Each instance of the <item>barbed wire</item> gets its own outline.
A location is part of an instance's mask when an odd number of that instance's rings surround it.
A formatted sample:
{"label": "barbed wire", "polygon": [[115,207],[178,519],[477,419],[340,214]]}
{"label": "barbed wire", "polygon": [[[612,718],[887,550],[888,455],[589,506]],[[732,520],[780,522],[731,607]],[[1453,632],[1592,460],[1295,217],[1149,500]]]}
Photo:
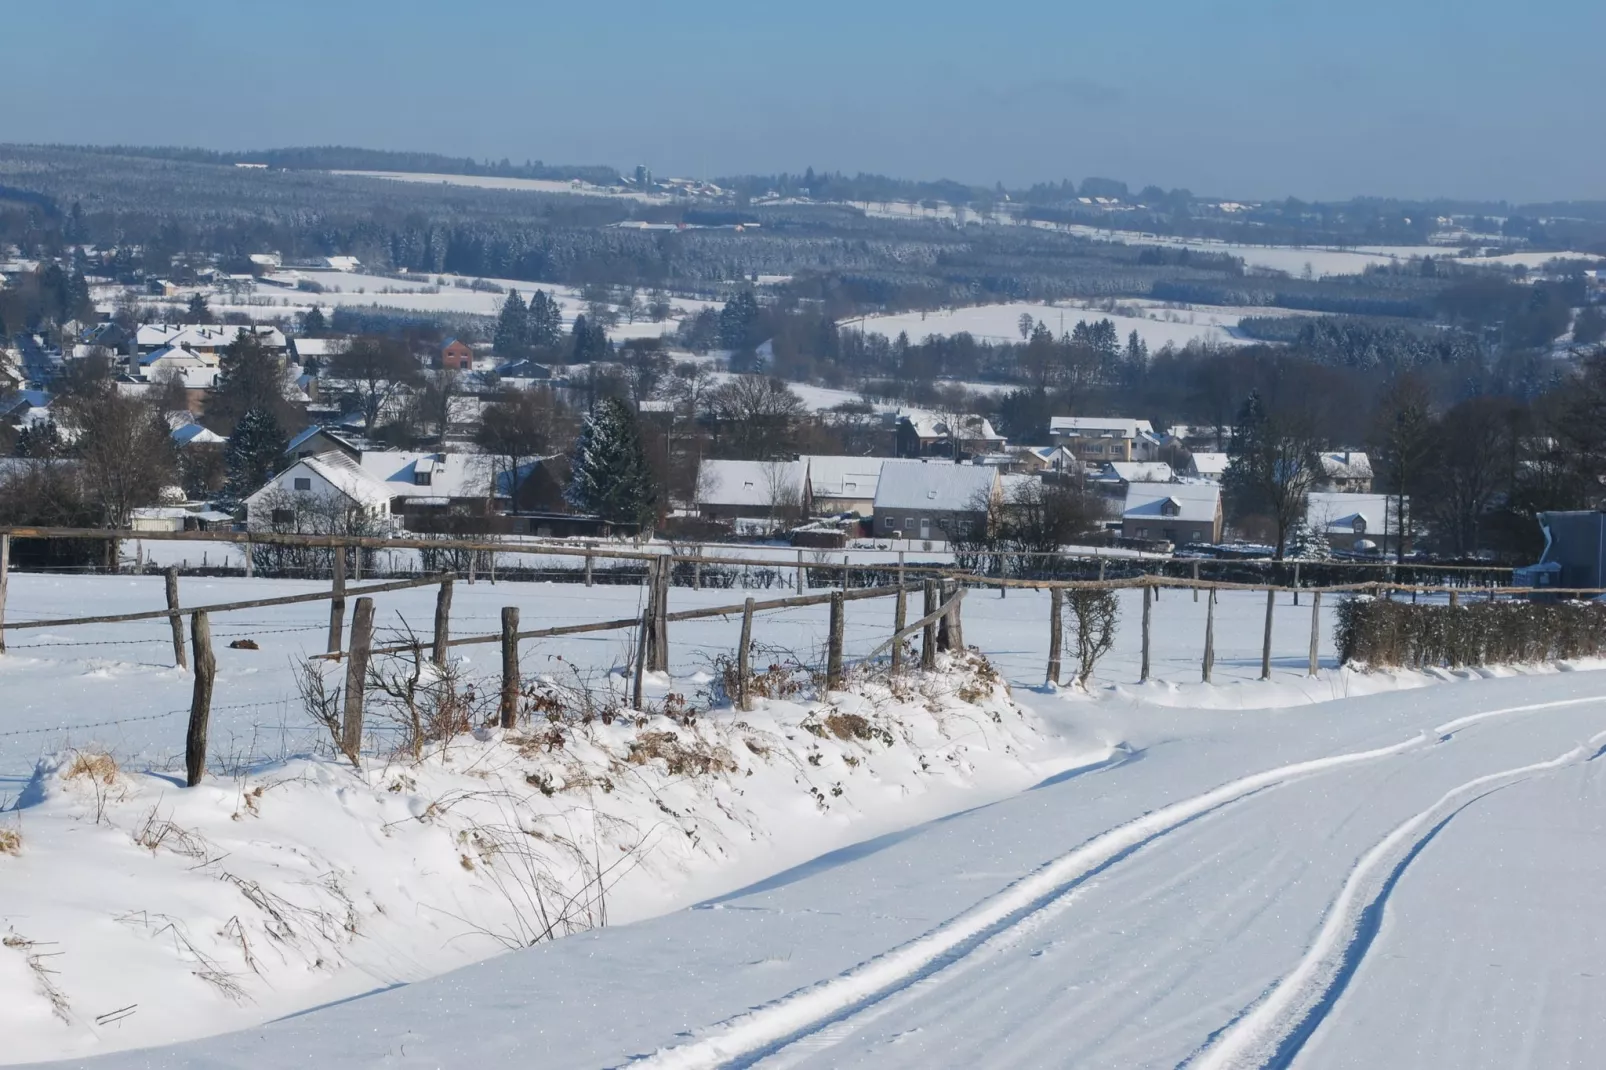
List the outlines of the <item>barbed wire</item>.
{"label": "barbed wire", "polygon": [[[73,731],[82,729],[95,728],[154,721],[180,715],[188,715],[189,709],[179,709],[154,714],[92,722],[46,726],[0,732],[0,738]],[[212,712],[270,707],[286,705],[284,700],[214,706]]]}

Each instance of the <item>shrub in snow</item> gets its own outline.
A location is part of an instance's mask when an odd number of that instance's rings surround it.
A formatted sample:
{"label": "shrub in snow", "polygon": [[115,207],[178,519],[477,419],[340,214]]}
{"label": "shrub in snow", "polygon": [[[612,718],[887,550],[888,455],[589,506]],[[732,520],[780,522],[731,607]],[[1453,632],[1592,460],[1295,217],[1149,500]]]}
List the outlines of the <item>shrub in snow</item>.
{"label": "shrub in snow", "polygon": [[1118,618],[1118,599],[1112,590],[1088,589],[1067,589],[1064,606],[1069,644],[1078,661],[1076,683],[1085,689],[1097,663],[1113,646]]}
{"label": "shrub in snow", "polygon": [[1476,666],[1511,663],[1529,663],[1606,655],[1606,606],[1591,602],[1519,602],[1462,604],[1458,606],[1415,604],[1358,596],[1340,603],[1337,609],[1336,642],[1341,661],[1377,668],[1411,668]]}

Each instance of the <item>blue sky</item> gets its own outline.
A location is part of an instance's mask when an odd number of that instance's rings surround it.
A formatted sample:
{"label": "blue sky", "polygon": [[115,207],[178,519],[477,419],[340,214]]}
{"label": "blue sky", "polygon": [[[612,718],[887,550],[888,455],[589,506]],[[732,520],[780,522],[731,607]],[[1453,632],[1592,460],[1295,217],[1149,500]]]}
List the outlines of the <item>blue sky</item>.
{"label": "blue sky", "polygon": [[1041,2],[807,3],[488,0],[143,0],[7,3],[6,94],[0,105],[0,141],[185,144],[221,148],[338,144],[627,167],[644,161],[662,175],[838,169],[1013,185],[1094,175],[1231,196],[1328,198],[1362,194],[1533,199],[1606,197],[1606,3],[1544,0],[1524,4],[1425,0],[1148,0],[1144,4]]}

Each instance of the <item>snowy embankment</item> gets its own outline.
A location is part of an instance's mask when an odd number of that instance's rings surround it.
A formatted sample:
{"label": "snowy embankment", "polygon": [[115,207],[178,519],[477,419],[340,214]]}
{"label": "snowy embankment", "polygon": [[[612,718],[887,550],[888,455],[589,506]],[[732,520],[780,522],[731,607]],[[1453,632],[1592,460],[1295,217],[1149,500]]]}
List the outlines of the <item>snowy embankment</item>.
{"label": "snowy embankment", "polygon": [[600,926],[653,917],[866,838],[1012,794],[1067,766],[1103,760],[1110,752],[1051,741],[987,664],[973,655],[893,683],[861,675],[824,701],[760,699],[754,712],[685,714],[672,699],[649,717],[611,707],[592,708],[558,681],[541,695],[548,715],[519,731],[484,730],[356,769],[332,759],[301,758],[211,778],[192,791],[171,775],[123,772],[109,756],[69,752],[41,765],[13,828],[21,839],[0,863],[6,948],[0,950],[0,1024],[6,1061],[67,1057],[205,1035],[442,972],[494,954]]}

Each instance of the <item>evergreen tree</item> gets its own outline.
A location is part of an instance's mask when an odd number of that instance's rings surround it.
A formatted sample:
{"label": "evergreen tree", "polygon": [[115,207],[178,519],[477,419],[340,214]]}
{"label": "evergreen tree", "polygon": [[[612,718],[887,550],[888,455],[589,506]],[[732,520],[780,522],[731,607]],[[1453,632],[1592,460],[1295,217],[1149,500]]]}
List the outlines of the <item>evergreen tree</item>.
{"label": "evergreen tree", "polygon": [[722,347],[733,350],[753,349],[761,339],[756,337],[760,309],[754,295],[750,290],[744,290],[727,302],[720,314],[720,343]]}
{"label": "evergreen tree", "polygon": [[561,310],[556,300],[544,291],[537,290],[532,294],[527,311],[527,341],[533,347],[544,349],[554,348],[560,343],[562,335],[562,321]]}
{"label": "evergreen tree", "polygon": [[511,359],[523,355],[528,344],[527,308],[516,289],[510,291],[501,308],[493,340],[493,352],[499,356]]}
{"label": "evergreen tree", "polygon": [[213,317],[210,311],[205,294],[198,292],[190,297],[185,316],[185,323],[190,324],[208,324],[213,322]]}
{"label": "evergreen tree", "polygon": [[25,426],[17,433],[14,450],[18,457],[45,459],[61,456],[65,450],[65,445],[61,438],[57,424],[52,419],[41,423],[32,423]]}
{"label": "evergreen tree", "polygon": [[295,415],[286,399],[286,371],[277,358],[264,347],[259,336],[251,330],[238,332],[235,339],[220,353],[218,381],[206,408],[209,420],[220,422],[222,428],[230,427],[251,410],[259,408],[268,410],[281,425]]}
{"label": "evergreen tree", "polygon": [[245,413],[230,436],[225,447],[225,462],[227,471],[226,494],[233,499],[242,499],[258,490],[279,469],[288,440],[279,422],[270,409],[254,408]]}
{"label": "evergreen tree", "polygon": [[572,463],[572,478],[567,494],[569,502],[579,509],[616,523],[649,526],[654,518],[657,494],[635,413],[629,403],[614,397],[606,397],[599,400],[579,435]]}
{"label": "evergreen tree", "polygon": [[326,318],[319,307],[313,306],[301,317],[301,333],[306,336],[316,337],[322,334],[328,329]]}
{"label": "evergreen tree", "polygon": [[577,363],[587,363],[608,359],[610,352],[609,343],[605,329],[599,324],[593,324],[583,313],[577,315],[572,331],[572,360]]}

